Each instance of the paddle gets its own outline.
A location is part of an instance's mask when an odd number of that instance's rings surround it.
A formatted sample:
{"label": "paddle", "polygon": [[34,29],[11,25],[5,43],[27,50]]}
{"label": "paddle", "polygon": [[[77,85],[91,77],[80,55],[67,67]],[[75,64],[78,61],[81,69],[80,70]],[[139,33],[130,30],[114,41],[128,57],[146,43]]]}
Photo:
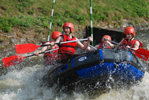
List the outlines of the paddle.
{"label": "paddle", "polygon": [[[51,44],[41,45],[37,45],[32,43],[29,43],[25,44],[15,45],[16,50],[17,54],[20,54],[27,53],[35,51],[38,47],[48,46]],[[87,38],[86,39],[82,39],[71,41],[69,41],[57,43],[54,44],[61,44],[73,42],[84,41],[89,39]]]}
{"label": "paddle", "polygon": [[[37,56],[34,54],[26,56],[23,57],[22,55],[16,55],[8,57],[2,59],[4,67],[7,67],[18,64],[22,62],[24,58],[32,57],[33,56]],[[52,51],[57,50],[59,49],[57,47],[56,49],[48,50],[44,52],[38,53],[40,54]]]}
{"label": "paddle", "polygon": [[140,49],[134,50],[136,52],[136,56],[146,61],[148,60],[149,56],[149,51],[145,49],[142,48],[138,48]]}
{"label": "paddle", "polygon": [[[138,50],[129,49],[135,51],[135,55],[140,58],[146,61],[148,60],[149,56],[149,51],[145,49],[141,48],[137,49]],[[120,44],[116,42],[109,40],[105,38],[107,40],[117,45],[123,46],[123,45]],[[126,46],[124,46],[124,47],[125,47]]]}
{"label": "paddle", "polygon": [[97,48],[96,48],[91,45],[88,45],[95,50],[97,50]]}

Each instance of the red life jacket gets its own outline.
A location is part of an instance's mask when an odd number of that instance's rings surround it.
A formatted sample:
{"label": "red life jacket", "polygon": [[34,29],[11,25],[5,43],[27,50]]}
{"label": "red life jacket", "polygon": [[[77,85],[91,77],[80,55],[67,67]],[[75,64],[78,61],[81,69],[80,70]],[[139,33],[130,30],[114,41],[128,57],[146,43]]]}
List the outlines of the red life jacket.
{"label": "red life jacket", "polygon": [[[75,53],[75,49],[77,45],[77,42],[72,42],[68,43],[65,43],[60,45],[59,48],[58,52],[61,54],[65,54],[74,55]],[[72,35],[72,40],[69,36],[65,35],[62,35],[64,40],[63,41],[63,42],[76,40],[77,39],[73,36]]]}
{"label": "red life jacket", "polygon": [[103,46],[103,43],[100,43],[98,49],[105,48],[112,49],[107,43],[106,47],[104,44]]}
{"label": "red life jacket", "polygon": [[[57,60],[58,58],[58,50],[56,50],[49,52],[45,53],[43,57],[44,57],[45,60]],[[57,45],[52,49],[60,48],[57,46]],[[45,43],[44,41],[43,46]],[[52,42],[50,41],[49,41],[50,43]]]}
{"label": "red life jacket", "polygon": [[[143,46],[143,45],[139,40],[135,39],[128,42],[127,38],[126,38],[122,41],[121,45],[127,46],[128,45],[132,48],[134,48],[134,45],[137,40],[140,44],[139,48],[142,48]],[[125,49],[123,46],[122,49]]]}

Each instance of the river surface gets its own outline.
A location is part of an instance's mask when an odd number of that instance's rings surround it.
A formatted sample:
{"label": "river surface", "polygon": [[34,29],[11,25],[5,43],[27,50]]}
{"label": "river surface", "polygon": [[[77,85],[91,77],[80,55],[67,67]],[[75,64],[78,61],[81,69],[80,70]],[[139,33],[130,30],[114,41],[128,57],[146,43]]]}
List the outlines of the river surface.
{"label": "river surface", "polygon": [[[141,82],[137,85],[132,86],[128,88],[124,87],[114,89],[109,87],[110,88],[106,91],[101,90],[97,90],[91,93],[87,92],[79,92],[73,91],[71,94],[62,92],[62,91],[57,92],[55,87],[54,86],[50,88],[45,87],[41,87],[41,82],[40,80],[44,74],[42,70],[44,66],[43,63],[42,57],[35,57],[33,58],[27,58],[23,60],[20,64],[6,68],[3,67],[2,61],[0,58],[0,100],[149,100],[149,71],[148,69],[149,61],[145,61],[141,60],[143,62],[147,69],[143,78]],[[149,37],[148,31],[140,31],[138,32],[137,33],[136,38],[140,40],[144,44],[144,48],[149,50],[149,41],[148,37]]]}

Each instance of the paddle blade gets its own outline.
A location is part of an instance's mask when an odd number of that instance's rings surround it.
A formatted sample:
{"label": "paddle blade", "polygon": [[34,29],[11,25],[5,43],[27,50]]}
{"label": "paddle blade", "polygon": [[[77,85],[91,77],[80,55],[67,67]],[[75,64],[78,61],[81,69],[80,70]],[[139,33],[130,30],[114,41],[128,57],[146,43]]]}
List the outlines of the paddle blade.
{"label": "paddle blade", "polygon": [[149,56],[149,51],[145,49],[141,48],[137,50],[134,50],[137,57],[138,57],[146,61],[148,60]]}
{"label": "paddle blade", "polygon": [[34,44],[30,43],[27,44],[15,45],[15,47],[17,54],[20,54],[27,53],[35,51],[38,47],[41,47]]}
{"label": "paddle blade", "polygon": [[138,53],[136,53],[136,56],[146,61],[147,61],[149,57],[147,55],[143,55]]}
{"label": "paddle blade", "polygon": [[17,55],[8,57],[2,59],[4,67],[7,67],[18,64],[21,62],[22,62],[23,59],[27,57],[23,57],[19,55]]}
{"label": "paddle blade", "polygon": [[149,51],[145,49],[141,48],[138,49],[134,52],[136,52],[144,54],[149,55]]}

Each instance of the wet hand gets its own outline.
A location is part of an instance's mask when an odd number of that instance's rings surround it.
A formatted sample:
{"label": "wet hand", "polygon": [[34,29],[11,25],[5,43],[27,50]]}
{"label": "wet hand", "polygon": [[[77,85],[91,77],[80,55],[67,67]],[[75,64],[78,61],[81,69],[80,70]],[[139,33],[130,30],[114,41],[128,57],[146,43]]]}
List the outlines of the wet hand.
{"label": "wet hand", "polygon": [[107,38],[106,39],[105,37],[103,42],[109,44],[110,43]]}
{"label": "wet hand", "polygon": [[88,41],[91,42],[92,40],[92,38],[90,37],[88,37]]}
{"label": "wet hand", "polygon": [[106,44],[111,43],[109,41],[105,40],[104,43],[108,43]]}
{"label": "wet hand", "polygon": [[85,41],[82,43],[85,45],[88,43]]}
{"label": "wet hand", "polygon": [[130,49],[131,47],[127,45],[126,48]]}
{"label": "wet hand", "polygon": [[50,45],[53,46],[56,44],[53,42],[51,42]]}
{"label": "wet hand", "polygon": [[36,57],[37,56],[41,55],[39,53],[35,53]]}

